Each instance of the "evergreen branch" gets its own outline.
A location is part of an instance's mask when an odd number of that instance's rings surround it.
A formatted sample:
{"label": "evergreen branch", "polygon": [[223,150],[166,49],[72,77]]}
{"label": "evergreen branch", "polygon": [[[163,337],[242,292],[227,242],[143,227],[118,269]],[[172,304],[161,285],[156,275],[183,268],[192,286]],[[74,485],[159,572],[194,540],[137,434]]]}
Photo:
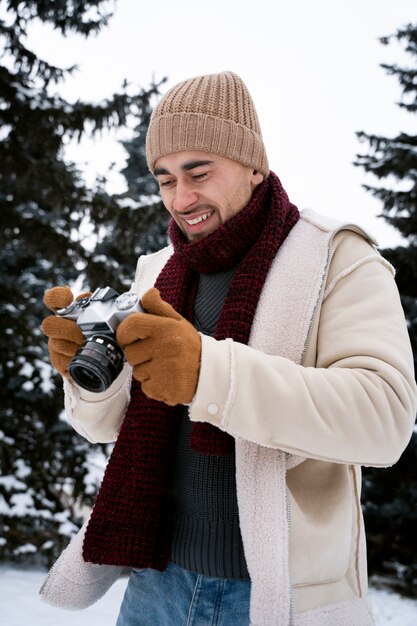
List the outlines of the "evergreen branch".
{"label": "evergreen branch", "polygon": [[4,22],[0,20],[0,37],[2,34],[4,41],[3,54],[7,56],[8,53],[13,60],[13,66],[16,73],[19,74],[21,81],[27,84],[36,77],[42,81],[43,87],[47,87],[50,82],[58,83],[64,79],[67,75],[71,75],[77,68],[77,64],[66,68],[60,68],[38,58],[34,52],[30,50],[22,43],[21,39],[26,33],[11,26],[6,26]]}
{"label": "evergreen branch", "polygon": [[48,0],[8,0],[6,4],[6,10],[15,16],[15,22],[16,26],[20,26],[38,17],[43,23],[49,23],[64,35],[66,35],[70,32],[78,33],[86,37],[92,34],[98,33],[102,27],[107,25],[113,13],[112,11],[106,11],[102,10],[101,5],[109,3],[104,0],[55,0],[53,3]]}

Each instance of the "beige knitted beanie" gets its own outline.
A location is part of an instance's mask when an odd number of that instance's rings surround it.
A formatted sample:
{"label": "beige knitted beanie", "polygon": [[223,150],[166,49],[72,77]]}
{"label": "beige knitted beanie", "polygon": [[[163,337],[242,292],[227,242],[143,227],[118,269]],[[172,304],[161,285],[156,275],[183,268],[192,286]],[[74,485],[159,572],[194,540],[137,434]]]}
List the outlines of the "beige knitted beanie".
{"label": "beige knitted beanie", "polygon": [[152,115],[147,135],[146,146],[148,167],[153,173],[156,160],[162,156],[184,150],[205,151],[227,157],[261,172],[265,177],[269,175],[269,168],[256,111],[251,97],[244,83],[235,73],[227,71],[217,74],[211,74],[189,79],[180,83],[169,90],[159,102]]}

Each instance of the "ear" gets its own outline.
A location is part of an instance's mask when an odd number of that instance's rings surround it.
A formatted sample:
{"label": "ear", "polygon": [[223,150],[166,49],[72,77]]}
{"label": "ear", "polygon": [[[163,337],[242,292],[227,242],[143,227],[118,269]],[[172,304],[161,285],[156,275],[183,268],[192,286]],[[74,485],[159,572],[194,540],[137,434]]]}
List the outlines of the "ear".
{"label": "ear", "polygon": [[251,181],[252,191],[264,180],[264,176],[258,171],[254,169],[251,175]]}

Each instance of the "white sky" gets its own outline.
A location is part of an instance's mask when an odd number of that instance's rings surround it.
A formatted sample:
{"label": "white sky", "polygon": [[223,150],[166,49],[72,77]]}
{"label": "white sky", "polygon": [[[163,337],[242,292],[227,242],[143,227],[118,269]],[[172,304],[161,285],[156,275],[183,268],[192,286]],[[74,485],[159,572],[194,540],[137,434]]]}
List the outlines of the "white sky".
{"label": "white sky", "polygon": [[[42,25],[31,28],[29,42],[38,54],[59,65],[79,64],[79,71],[60,88],[60,93],[70,100],[80,99],[98,101],[119,90],[124,78],[134,85],[148,86],[152,78],[169,77],[163,90],[184,79],[201,74],[232,69],[242,77],[252,94],[258,113],[271,168],[279,176],[291,199],[300,209],[307,207],[336,218],[355,221],[375,234],[381,246],[396,245],[400,240],[396,231],[377,218],[381,205],[362,189],[361,183],[374,181],[352,165],[356,152],[367,152],[367,144],[359,145],[354,132],[361,130],[390,136],[404,129],[415,133],[414,118],[394,105],[400,99],[400,89],[395,78],[387,76],[378,64],[409,61],[397,45],[381,46],[377,37],[390,34],[407,23],[416,21],[417,7],[415,0],[234,0],[213,0],[202,2],[162,0],[144,3],[137,0],[118,0],[109,26],[98,35],[87,40],[77,36],[64,39]],[[113,134],[69,148],[68,155],[85,169],[89,181],[97,173],[104,173],[111,162],[123,167],[125,153]],[[120,191],[124,180],[115,176],[110,189]]]}

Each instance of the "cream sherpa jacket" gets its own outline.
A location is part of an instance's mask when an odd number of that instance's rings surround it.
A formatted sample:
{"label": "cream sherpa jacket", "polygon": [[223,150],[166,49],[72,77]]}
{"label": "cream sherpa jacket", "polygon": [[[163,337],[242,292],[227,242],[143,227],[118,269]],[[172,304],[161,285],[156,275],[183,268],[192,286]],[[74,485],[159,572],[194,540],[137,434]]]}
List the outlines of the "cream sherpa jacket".
{"label": "cream sherpa jacket", "polygon": [[[241,530],[251,582],[251,626],[366,626],[374,623],[367,599],[366,552],[360,500],[361,465],[387,466],[396,462],[410,439],[416,411],[416,395],[411,348],[391,266],[379,255],[369,238],[358,227],[337,223],[305,210],[279,251],[267,277],[255,317],[248,346],[203,336],[201,369],[197,391],[189,412],[191,420],[210,422],[236,438],[236,476]],[[112,442],[117,436],[129,399],[131,369],[127,366],[111,388],[102,394],[89,393],[65,381],[67,414],[75,429],[91,441]],[[61,557],[41,591],[46,601],[68,608],[83,608],[102,595],[116,577],[113,567],[83,564],[79,557],[83,531]],[[152,285],[173,250],[169,248],[140,259],[134,287],[142,294]]]}

